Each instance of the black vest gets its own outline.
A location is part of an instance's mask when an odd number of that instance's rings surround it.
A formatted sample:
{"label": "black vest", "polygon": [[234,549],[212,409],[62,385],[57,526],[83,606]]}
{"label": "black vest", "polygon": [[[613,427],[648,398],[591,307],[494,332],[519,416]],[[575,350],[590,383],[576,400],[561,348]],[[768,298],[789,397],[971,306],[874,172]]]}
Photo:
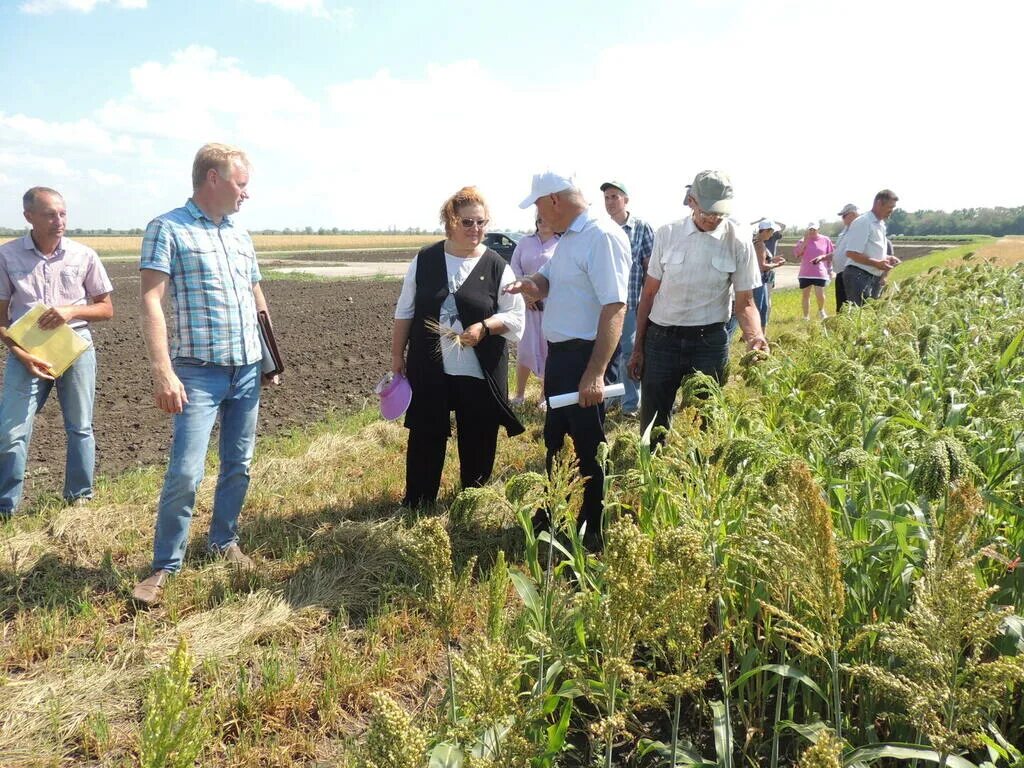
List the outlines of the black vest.
{"label": "black vest", "polygon": [[[410,428],[448,432],[450,427],[448,395],[438,334],[425,328],[425,320],[438,321],[441,307],[449,292],[444,245],[442,241],[422,249],[417,256],[415,307],[410,333],[407,361],[407,375],[413,391],[412,401],[406,414],[405,425]],[[498,312],[498,295],[506,262],[492,250],[487,249],[454,296],[457,309],[464,329]],[[508,353],[506,340],[499,335],[488,335],[472,350],[477,357],[493,401],[497,423],[505,427],[509,436],[520,434],[524,429],[509,405],[507,396],[508,370]]]}

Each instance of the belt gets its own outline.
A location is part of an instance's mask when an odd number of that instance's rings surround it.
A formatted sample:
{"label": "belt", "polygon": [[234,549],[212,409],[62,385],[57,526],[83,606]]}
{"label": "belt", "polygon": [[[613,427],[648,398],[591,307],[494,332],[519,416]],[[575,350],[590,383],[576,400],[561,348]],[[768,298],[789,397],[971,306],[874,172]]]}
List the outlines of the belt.
{"label": "belt", "polygon": [[589,345],[593,345],[595,340],[573,339],[556,342],[547,341],[549,348],[560,349],[566,349],[564,350],[579,348]]}
{"label": "belt", "polygon": [[650,325],[667,335],[685,339],[694,339],[720,332],[725,331],[725,323],[721,322],[698,326],[662,326],[652,322],[651,321]]}
{"label": "belt", "polygon": [[871,277],[876,278],[881,277],[856,264],[850,264],[843,270],[852,268],[856,269]]}

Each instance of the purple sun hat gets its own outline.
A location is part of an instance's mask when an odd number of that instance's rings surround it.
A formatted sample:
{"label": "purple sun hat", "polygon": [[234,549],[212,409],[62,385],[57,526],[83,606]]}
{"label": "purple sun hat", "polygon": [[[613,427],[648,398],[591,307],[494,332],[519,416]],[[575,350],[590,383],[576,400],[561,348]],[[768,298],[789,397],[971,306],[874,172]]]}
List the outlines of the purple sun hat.
{"label": "purple sun hat", "polygon": [[379,396],[381,414],[384,419],[391,420],[397,419],[405,413],[411,403],[412,395],[412,388],[407,378],[401,374],[389,374],[384,376],[376,386],[375,391]]}

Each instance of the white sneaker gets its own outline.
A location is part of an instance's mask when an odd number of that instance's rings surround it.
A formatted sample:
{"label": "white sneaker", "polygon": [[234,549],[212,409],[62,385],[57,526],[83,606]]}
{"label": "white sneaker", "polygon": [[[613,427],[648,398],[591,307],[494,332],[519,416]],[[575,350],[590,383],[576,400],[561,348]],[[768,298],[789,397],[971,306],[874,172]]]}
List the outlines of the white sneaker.
{"label": "white sneaker", "polygon": [[819,317],[822,319],[826,319],[828,316],[825,310],[820,310],[819,313]]}
{"label": "white sneaker", "polygon": [[520,397],[516,396],[509,400],[510,404],[514,406],[522,406],[525,402],[525,397]]}

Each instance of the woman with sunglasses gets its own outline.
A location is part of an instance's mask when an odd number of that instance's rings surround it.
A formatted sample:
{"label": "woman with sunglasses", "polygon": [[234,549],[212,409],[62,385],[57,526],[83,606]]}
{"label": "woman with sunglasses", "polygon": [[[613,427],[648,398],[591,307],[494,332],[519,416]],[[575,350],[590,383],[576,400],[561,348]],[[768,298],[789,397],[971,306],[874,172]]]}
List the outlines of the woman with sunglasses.
{"label": "woman with sunglasses", "polygon": [[507,399],[508,340],[520,341],[525,323],[525,306],[521,296],[503,293],[502,288],[516,280],[506,261],[482,243],[488,221],[487,203],[475,187],[465,187],[450,197],[441,208],[440,217],[447,239],[422,249],[410,263],[396,308],[392,337],[392,373],[407,375],[413,392],[405,423],[409,431],[406,465],[406,489],[402,504],[411,507],[436,502],[450,431],[450,413],[454,410],[462,487],[481,486],[489,480],[493,466],[499,425],[511,436],[524,432]]}
{"label": "woman with sunglasses", "polygon": [[[524,403],[527,382],[531,372],[543,381],[547,352],[547,343],[542,332],[543,301],[526,299],[526,324],[522,339],[517,348],[517,390],[511,404],[520,405]],[[520,278],[536,273],[554,254],[559,239],[550,226],[546,225],[538,215],[534,234],[521,239],[514,250],[511,260],[511,267],[516,277]],[[543,396],[539,407],[545,408]]]}

